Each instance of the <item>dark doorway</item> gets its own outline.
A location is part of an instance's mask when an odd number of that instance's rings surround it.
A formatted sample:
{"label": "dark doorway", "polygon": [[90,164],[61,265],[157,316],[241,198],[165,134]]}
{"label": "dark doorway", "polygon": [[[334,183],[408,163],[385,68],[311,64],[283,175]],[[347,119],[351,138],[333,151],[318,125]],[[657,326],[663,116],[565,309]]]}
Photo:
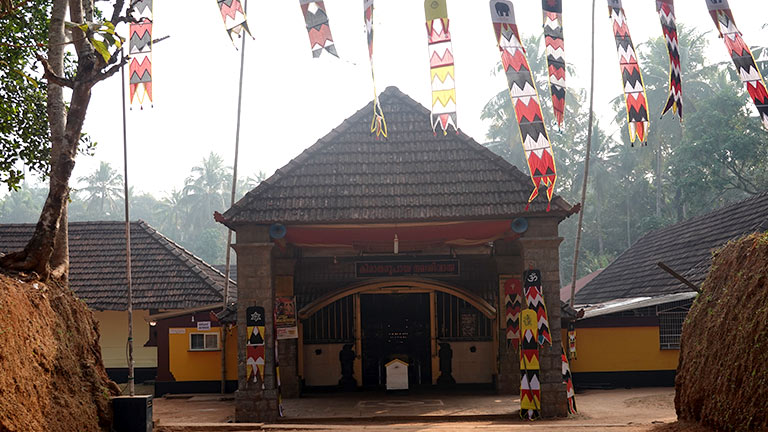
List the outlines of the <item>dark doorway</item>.
{"label": "dark doorway", "polygon": [[428,293],[418,294],[361,294],[362,344],[362,363],[363,385],[367,387],[383,387],[385,383],[385,364],[396,358],[406,361],[409,365],[409,387],[431,384],[429,298]]}

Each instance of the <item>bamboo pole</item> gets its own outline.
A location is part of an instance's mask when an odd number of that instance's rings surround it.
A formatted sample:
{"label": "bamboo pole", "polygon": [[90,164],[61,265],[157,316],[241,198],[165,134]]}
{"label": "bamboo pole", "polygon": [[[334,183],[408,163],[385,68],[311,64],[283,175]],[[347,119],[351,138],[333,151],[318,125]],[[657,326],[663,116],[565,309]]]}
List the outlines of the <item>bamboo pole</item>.
{"label": "bamboo pole", "polygon": [[575,300],[575,288],[577,276],[579,253],[584,215],[586,207],[586,194],[588,182],[589,169],[593,128],[593,104],[594,100],[595,52],[595,0],[592,0],[592,5],[591,60],[590,95],[589,111],[588,130],[585,161],[581,195],[581,210],[579,214],[574,253],[571,287],[570,306],[573,309]]}
{"label": "bamboo pole", "polygon": [[[239,78],[237,114],[234,157],[230,207],[234,205],[236,194],[238,163],[241,122],[242,93],[246,39],[244,35],[240,35],[242,39]],[[225,284],[223,296],[223,311],[227,308],[229,301],[228,290],[229,292],[230,271],[232,236],[232,230],[228,229],[226,250],[225,267]],[[227,354],[226,343],[226,325],[222,323],[221,378],[221,393],[225,393],[226,383],[226,358]],[[245,0],[244,9],[247,15],[247,0]]]}
{"label": "bamboo pole", "polygon": [[[125,90],[125,73],[121,69],[122,118],[123,132],[124,168],[124,204],[125,220],[126,242],[126,266],[127,288],[128,328],[128,338],[127,342],[128,358],[128,387],[130,396],[135,396],[135,384],[133,350],[133,319],[132,288],[131,246],[129,203],[128,171],[127,150],[127,130]],[[121,52],[121,57],[124,57],[124,52]]]}

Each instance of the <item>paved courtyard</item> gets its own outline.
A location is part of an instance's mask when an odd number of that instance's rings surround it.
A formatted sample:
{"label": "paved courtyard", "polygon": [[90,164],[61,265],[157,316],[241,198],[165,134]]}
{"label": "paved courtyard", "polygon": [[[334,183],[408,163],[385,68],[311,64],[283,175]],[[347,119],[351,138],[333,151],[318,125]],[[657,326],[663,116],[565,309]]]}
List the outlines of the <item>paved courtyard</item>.
{"label": "paved courtyard", "polygon": [[[285,417],[275,425],[253,425],[253,430],[369,430],[373,431],[394,430],[424,431],[429,430],[499,430],[598,431],[602,430],[647,431],[656,425],[675,421],[674,388],[642,388],[638,389],[591,390],[578,394],[576,401],[579,413],[564,419],[530,422],[522,421],[517,414],[519,397],[501,396],[485,392],[474,392],[448,395],[434,392],[406,394],[388,394],[381,392],[368,392],[310,395],[297,399],[284,399]],[[231,395],[188,395],[155,399],[154,418],[162,431],[181,431],[204,430],[207,424],[213,430],[225,430],[213,425],[231,422],[234,417],[234,402]],[[226,430],[248,430],[231,425]]]}

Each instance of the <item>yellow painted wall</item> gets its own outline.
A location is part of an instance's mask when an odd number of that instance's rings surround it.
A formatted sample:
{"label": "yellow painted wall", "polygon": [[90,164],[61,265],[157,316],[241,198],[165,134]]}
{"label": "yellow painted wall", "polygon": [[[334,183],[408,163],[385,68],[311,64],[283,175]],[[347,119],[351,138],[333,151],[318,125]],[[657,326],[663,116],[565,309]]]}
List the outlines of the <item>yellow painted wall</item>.
{"label": "yellow painted wall", "polygon": [[[596,328],[576,328],[576,344],[577,358],[570,361],[570,371],[575,372],[604,372],[629,371],[674,370],[678,367],[679,350],[660,350],[659,345],[659,327],[618,327]],[[564,329],[562,334],[563,340],[567,342],[567,333]]]}
{"label": "yellow painted wall", "polygon": [[[200,331],[195,328],[176,328],[172,327],[169,331],[169,369],[176,381],[208,381],[221,379],[221,351],[189,351],[189,333],[220,333],[220,327],[215,327],[207,331]],[[237,380],[237,330],[234,326],[227,336],[227,380]],[[183,331],[183,334],[174,334],[173,331]]]}
{"label": "yellow painted wall", "polygon": [[[128,364],[126,356],[126,346],[128,334],[128,318],[127,311],[94,311],[94,315],[99,324],[100,332],[100,342],[103,360],[106,368],[127,368]],[[156,347],[143,347],[149,338],[149,325],[145,319],[149,314],[149,310],[133,310],[133,317],[134,361],[136,367],[157,367],[157,354]]]}

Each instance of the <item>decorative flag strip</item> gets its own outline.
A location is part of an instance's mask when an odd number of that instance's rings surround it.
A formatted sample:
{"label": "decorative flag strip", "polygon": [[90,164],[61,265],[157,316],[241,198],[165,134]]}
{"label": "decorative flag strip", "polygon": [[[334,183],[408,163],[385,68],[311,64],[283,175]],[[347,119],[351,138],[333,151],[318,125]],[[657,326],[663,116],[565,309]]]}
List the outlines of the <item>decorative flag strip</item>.
{"label": "decorative flag strip", "polygon": [[524,291],[528,307],[536,312],[538,327],[538,341],[540,346],[547,342],[551,345],[552,341],[548,321],[546,306],[542,295],[541,278],[541,272],[538,270],[528,270],[523,273]]}
{"label": "decorative flag strip", "polygon": [[299,0],[305,20],[311,47],[313,58],[318,58],[324,50],[338,58],[338,57],[329,26],[329,22],[325,6],[323,1],[307,0]]}
{"label": "decorative flag strip", "polygon": [[607,0],[610,14],[613,24],[613,28],[623,82],[630,140],[633,146],[636,136],[642,144],[646,142],[649,125],[647,99],[641,71],[637,61],[636,53],[629,32],[621,0]]}
{"label": "decorative flag strip", "polygon": [[568,325],[567,335],[568,341],[568,345],[569,357],[572,359],[577,359],[576,342],[576,331],[573,322],[570,322]]}
{"label": "decorative flag strip", "polygon": [[662,117],[671,109],[677,113],[681,122],[683,118],[683,109],[681,77],[681,67],[678,38],[674,8],[674,0],[656,0],[656,6],[660,19],[663,32],[666,40],[670,63],[669,95],[662,113]]}
{"label": "decorative flag strip", "polygon": [[564,57],[564,40],[562,22],[562,0],[542,0],[542,5],[544,22],[545,52],[547,58],[550,90],[555,118],[559,129],[562,129],[564,117],[566,87],[565,82],[566,71]]}
{"label": "decorative flag strip", "polygon": [[490,5],[492,20],[499,49],[501,53],[503,67],[506,75],[512,101],[519,127],[521,139],[534,188],[529,198],[526,210],[537,195],[542,184],[546,186],[548,202],[547,211],[549,211],[557,175],[552,149],[543,119],[538,92],[523,48],[515,21],[513,6],[509,0],[491,0]]}
{"label": "decorative flag strip", "polygon": [[501,283],[504,291],[506,318],[506,334],[507,348],[511,344],[516,351],[519,347],[520,337],[520,314],[522,306],[522,284],[521,279],[511,278],[502,278]]}
{"label": "decorative flag strip", "polygon": [[532,421],[539,417],[539,413],[541,404],[541,391],[539,375],[539,352],[537,340],[537,335],[536,312],[531,309],[526,309],[521,312],[521,322],[522,338],[520,356],[521,382],[521,408],[520,413],[521,417]]}
{"label": "decorative flag strip", "polygon": [[131,15],[134,20],[129,27],[129,54],[131,58],[129,65],[129,99],[131,106],[134,102],[134,97],[143,110],[145,95],[152,103],[152,33],[153,19],[152,0],[132,0],[130,3]]}
{"label": "decorative flag strip", "polygon": [[566,391],[568,403],[568,412],[571,414],[576,414],[577,412],[575,401],[575,393],[572,379],[572,375],[570,371],[569,362],[564,349],[561,344],[562,373],[563,381],[566,385]]}
{"label": "decorative flag strip", "polygon": [[364,0],[364,18],[367,37],[369,56],[373,85],[374,94],[373,105],[373,117],[370,128],[371,134],[375,133],[377,137],[382,136],[387,137],[387,127],[382,108],[381,107],[376,89],[373,62],[373,39],[374,35],[373,28],[373,16],[374,0]]}
{"label": "decorative flag strip", "polygon": [[763,125],[768,129],[768,92],[764,81],[750,49],[743,39],[741,34],[736,25],[727,0],[706,0],[709,11],[726,46],[739,75],[755,105]]}
{"label": "decorative flag strip", "polygon": [[430,60],[430,77],[432,92],[431,125],[434,133],[436,134],[438,124],[446,136],[450,124],[458,133],[456,106],[455,77],[454,62],[446,0],[425,0],[424,4],[428,39],[428,49]]}
{"label": "decorative flag strip", "polygon": [[264,385],[265,349],[265,312],[263,307],[259,306],[253,306],[246,309],[247,332],[248,338],[246,344],[247,369],[246,371],[247,381],[253,380],[254,383],[261,382],[263,389]]}
{"label": "decorative flag strip", "polygon": [[242,30],[245,30],[248,34],[252,36],[248,27],[245,13],[242,4],[240,0],[217,0],[221,15],[222,16],[225,28],[231,40],[233,40],[232,34],[234,33],[240,36]]}

